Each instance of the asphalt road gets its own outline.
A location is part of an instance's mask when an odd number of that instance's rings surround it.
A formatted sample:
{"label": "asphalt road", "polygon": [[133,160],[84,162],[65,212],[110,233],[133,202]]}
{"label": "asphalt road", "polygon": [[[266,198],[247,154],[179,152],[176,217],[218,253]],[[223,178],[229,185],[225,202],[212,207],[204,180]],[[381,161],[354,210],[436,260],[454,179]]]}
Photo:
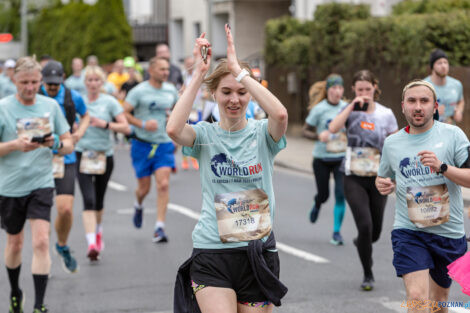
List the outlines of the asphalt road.
{"label": "asphalt road", "polygon": [[[132,226],[132,214],[133,194],[136,183],[127,150],[120,148],[115,152],[115,169],[105,202],[104,233],[105,249],[99,262],[91,265],[86,256],[86,242],[81,220],[82,200],[77,185],[75,207],[75,219],[69,243],[80,266],[79,273],[67,274],[62,269],[58,257],[52,254],[52,274],[46,294],[46,302],[50,312],[73,313],[117,313],[126,312],[163,313],[172,312],[173,290],[177,267],[192,253],[191,233],[196,221],[201,202],[199,175],[196,171],[179,172],[171,177],[170,204],[167,221],[168,244],[155,244],[151,241],[155,218],[156,184],[152,184],[152,192],[145,201],[144,226],[138,230]],[[382,236],[374,246],[374,271],[376,286],[372,292],[362,292],[359,287],[362,280],[362,272],[358,257],[352,242],[356,232],[351,213],[347,210],[342,231],[346,244],[338,247],[329,243],[333,226],[332,201],[327,202],[323,207],[317,224],[311,225],[307,218],[314,191],[313,178],[307,175],[283,169],[276,169],[274,179],[276,198],[276,219],[274,229],[279,245],[281,264],[281,280],[290,288],[281,308],[276,308],[274,312],[317,313],[349,312],[374,313],[407,312],[400,306],[405,297],[402,280],[396,277],[392,263],[392,252],[390,240],[394,208],[394,198],[390,197],[387,205]],[[26,295],[26,312],[32,311],[34,294],[31,272],[31,244],[29,226],[27,226],[21,279],[20,283]],[[5,270],[0,270],[0,310],[7,311],[8,305],[9,286]],[[460,287],[454,283],[451,289],[450,300],[468,302],[469,298],[460,292]],[[5,246],[5,233],[0,234],[0,245]],[[463,309],[451,309],[450,312],[469,312]],[[57,239],[53,230],[51,248]]]}

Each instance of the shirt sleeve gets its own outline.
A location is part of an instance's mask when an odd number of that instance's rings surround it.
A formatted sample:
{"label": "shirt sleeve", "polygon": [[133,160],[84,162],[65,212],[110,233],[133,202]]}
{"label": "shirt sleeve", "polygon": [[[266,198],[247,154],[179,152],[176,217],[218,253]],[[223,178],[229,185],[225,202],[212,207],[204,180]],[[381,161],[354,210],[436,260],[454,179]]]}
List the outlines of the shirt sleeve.
{"label": "shirt sleeve", "polygon": [[122,107],[117,100],[113,97],[110,98],[111,112],[112,116],[115,117],[124,111]]}
{"label": "shirt sleeve", "polygon": [[76,112],[81,116],[82,116],[87,112],[87,108],[85,103],[81,95],[77,92],[71,89],[72,99],[75,105]]}
{"label": "shirt sleeve", "polygon": [[380,177],[389,177],[393,179],[395,179],[395,175],[391,167],[390,161],[389,158],[389,145],[387,144],[387,140],[386,138],[383,148],[379,166],[378,173],[377,175]]}
{"label": "shirt sleeve", "polygon": [[132,88],[128,93],[125,99],[125,101],[129,103],[133,108],[135,108],[137,107],[139,102],[138,99],[138,89],[136,88]]}
{"label": "shirt sleeve", "polygon": [[397,131],[398,130],[398,126],[397,121],[393,112],[390,108],[389,111],[387,126],[387,133],[388,135],[393,133]]}
{"label": "shirt sleeve", "polygon": [[284,134],[279,141],[275,142],[268,130],[268,119],[264,119],[259,122],[263,123],[262,126],[262,130],[265,136],[266,141],[268,149],[271,153],[274,156],[278,154],[282,149],[286,148],[287,143],[286,142],[286,138]]}
{"label": "shirt sleeve", "polygon": [[457,86],[458,90],[457,88],[458,96],[458,102],[462,100],[463,98],[463,87],[461,82],[459,81],[457,81]]}
{"label": "shirt sleeve", "polygon": [[70,131],[70,127],[63,113],[62,112],[58,103],[55,103],[54,108],[54,115],[53,113],[54,122],[53,120],[54,126],[54,133],[55,133],[60,136]]}
{"label": "shirt sleeve", "polygon": [[201,122],[199,123],[194,125],[190,125],[194,130],[196,134],[196,137],[192,147],[184,146],[183,145],[182,151],[183,155],[188,156],[195,157],[193,158],[199,159],[201,148],[201,138],[206,137],[207,139],[207,136],[203,136],[205,131],[204,126],[204,125],[209,124],[205,122]]}
{"label": "shirt sleeve", "polygon": [[456,130],[454,138],[454,163],[457,167],[461,167],[465,161],[469,158],[469,148],[470,144],[468,139],[464,132],[458,127],[455,127]]}
{"label": "shirt sleeve", "polygon": [[308,125],[315,127],[317,127],[319,118],[319,116],[321,115],[317,114],[318,110],[317,107],[313,107],[309,112],[309,113],[305,121]]}

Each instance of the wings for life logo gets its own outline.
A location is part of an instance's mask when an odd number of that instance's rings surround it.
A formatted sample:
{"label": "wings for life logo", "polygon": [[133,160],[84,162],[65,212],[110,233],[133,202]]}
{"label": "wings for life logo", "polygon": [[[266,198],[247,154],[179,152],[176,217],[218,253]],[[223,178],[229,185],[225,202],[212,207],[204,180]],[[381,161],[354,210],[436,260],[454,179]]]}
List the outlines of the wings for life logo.
{"label": "wings for life logo", "polygon": [[400,161],[399,166],[400,171],[402,175],[406,178],[411,178],[409,177],[428,175],[434,173],[435,173],[435,171],[429,167],[422,164],[417,156],[416,156],[412,158],[405,158]]}
{"label": "wings for life logo", "polygon": [[211,169],[214,174],[218,177],[227,176],[236,176],[238,177],[243,176],[245,177],[261,173],[262,169],[261,162],[255,165],[243,166],[240,165],[232,159],[227,157],[226,153],[221,153],[213,156],[211,160]]}

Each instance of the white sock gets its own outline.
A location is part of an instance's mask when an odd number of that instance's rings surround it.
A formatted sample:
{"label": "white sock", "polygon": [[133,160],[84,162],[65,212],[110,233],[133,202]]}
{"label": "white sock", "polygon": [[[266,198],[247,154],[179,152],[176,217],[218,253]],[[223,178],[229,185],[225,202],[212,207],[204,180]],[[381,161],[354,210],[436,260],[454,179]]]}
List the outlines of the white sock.
{"label": "white sock", "polygon": [[143,207],[141,203],[140,205],[137,201],[137,199],[134,204],[134,207],[141,210],[142,208],[143,210]]}
{"label": "white sock", "polygon": [[160,228],[164,229],[165,227],[165,223],[161,221],[157,221],[155,225],[155,229]]}
{"label": "white sock", "polygon": [[103,232],[103,228],[102,224],[97,224],[96,231],[96,233],[102,233]]}
{"label": "white sock", "polygon": [[94,233],[87,233],[86,236],[87,241],[89,246],[93,244],[94,245],[96,245],[96,234]]}

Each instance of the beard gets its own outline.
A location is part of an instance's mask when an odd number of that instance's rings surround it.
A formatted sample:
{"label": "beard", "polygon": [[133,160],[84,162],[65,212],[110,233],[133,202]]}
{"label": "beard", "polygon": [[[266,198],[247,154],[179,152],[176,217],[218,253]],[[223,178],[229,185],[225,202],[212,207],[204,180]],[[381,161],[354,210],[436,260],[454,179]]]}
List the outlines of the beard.
{"label": "beard", "polygon": [[443,78],[445,78],[447,76],[448,72],[441,72],[435,71],[435,73],[438,77]]}
{"label": "beard", "polygon": [[414,117],[413,116],[417,113],[413,113],[411,116],[407,116],[406,118],[408,122],[412,127],[416,128],[420,128],[428,124],[430,120],[434,119],[433,118],[433,114],[429,116],[423,115],[423,116],[419,122],[415,121]]}

